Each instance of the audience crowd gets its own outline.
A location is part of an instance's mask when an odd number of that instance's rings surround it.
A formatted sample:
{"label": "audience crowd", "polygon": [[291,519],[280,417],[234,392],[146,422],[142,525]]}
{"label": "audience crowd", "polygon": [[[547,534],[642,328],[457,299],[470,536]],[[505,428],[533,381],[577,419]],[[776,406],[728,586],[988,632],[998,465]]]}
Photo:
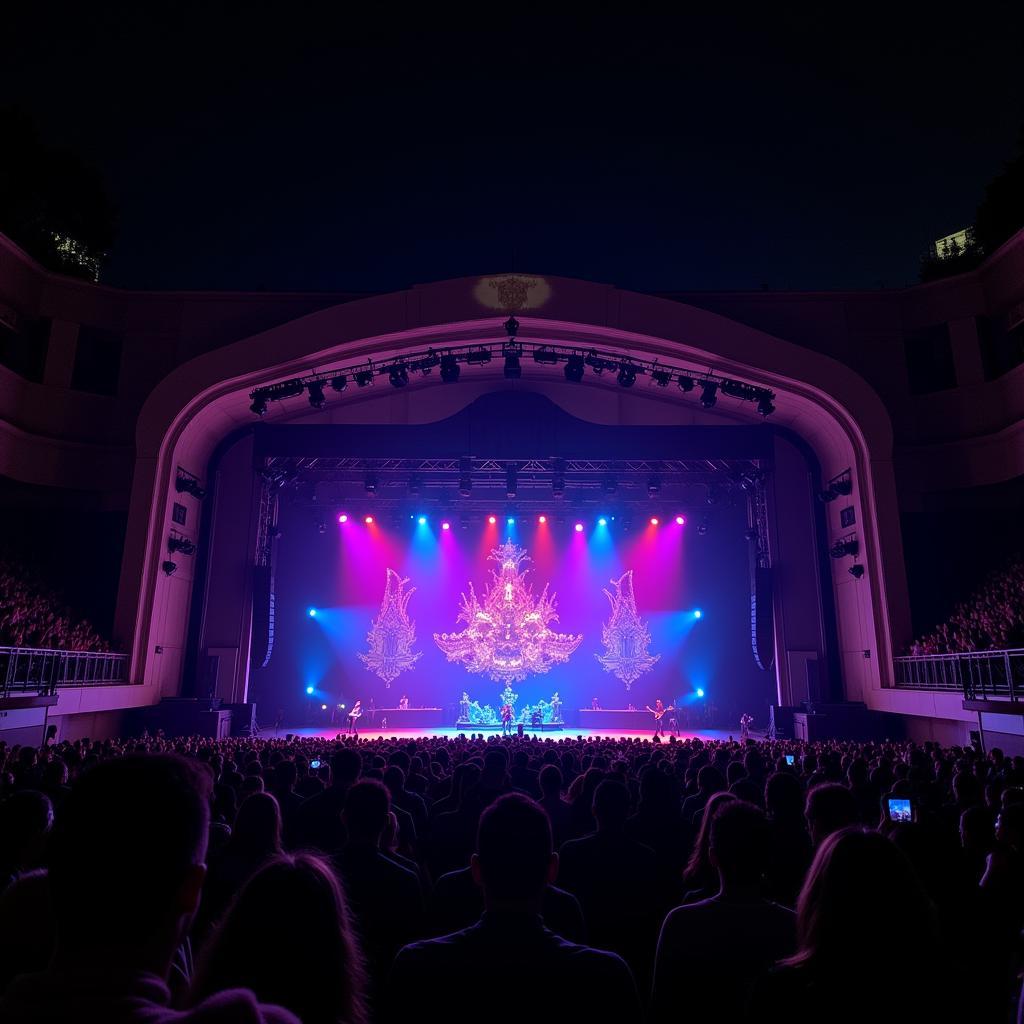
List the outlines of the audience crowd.
{"label": "audience crowd", "polygon": [[109,650],[109,644],[97,633],[89,622],[80,618],[62,604],[60,597],[24,567],[0,557],[0,646],[6,646],[101,652]]}
{"label": "audience crowd", "polygon": [[923,637],[912,645],[911,653],[915,655],[959,653],[973,651],[1024,647],[1024,560],[1020,560],[991,574],[969,600],[957,606],[948,621],[937,626],[933,632]]}
{"label": "audience crowd", "polygon": [[485,1021],[764,1021],[1014,1021],[1017,1015],[1024,917],[1024,758],[932,743],[731,741],[503,737],[170,739],[159,734],[135,739],[63,742],[42,748],[0,745],[0,1019],[6,1022],[61,1021],[359,1024],[371,1021],[429,1021],[464,1013]]}

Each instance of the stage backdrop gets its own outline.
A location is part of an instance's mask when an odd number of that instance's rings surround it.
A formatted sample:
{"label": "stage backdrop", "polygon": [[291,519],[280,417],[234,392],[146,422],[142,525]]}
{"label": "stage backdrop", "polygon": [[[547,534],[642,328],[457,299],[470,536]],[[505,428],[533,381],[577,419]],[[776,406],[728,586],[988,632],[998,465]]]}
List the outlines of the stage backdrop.
{"label": "stage backdrop", "polygon": [[[745,511],[741,506],[719,511],[708,535],[699,536],[693,524],[678,525],[672,517],[656,526],[634,513],[631,530],[609,517],[606,526],[588,518],[579,532],[571,515],[541,524],[535,517],[508,524],[506,516],[445,530],[436,514],[422,524],[417,516],[390,525],[364,523],[365,509],[339,524],[336,511],[322,534],[307,509],[283,504],[276,576],[276,637],[270,665],[252,675],[252,690],[265,724],[282,708],[289,723],[320,722],[326,717],[320,708],[373,699],[377,707],[395,706],[404,694],[413,706],[442,707],[453,721],[461,692],[497,708],[503,683],[448,661],[433,635],[463,631],[466,623],[457,621],[462,597],[471,582],[481,603],[499,563],[487,559],[492,550],[510,541],[524,549],[530,560],[519,564],[537,601],[547,585],[558,616],[549,629],[583,639],[565,662],[511,684],[522,707],[560,692],[565,720],[574,725],[578,708],[588,707],[595,696],[604,708],[642,707],[657,697],[691,707],[701,700],[718,708],[726,720],[747,707],[759,716],[774,694],[774,676],[755,667],[750,648],[750,596]],[[628,687],[595,657],[609,653],[601,633],[613,610],[604,592],[630,569],[638,617],[651,636],[646,653],[658,659]],[[386,657],[374,656],[368,633],[381,613],[389,569],[394,571]],[[415,623],[415,639],[405,650],[400,609]],[[388,686],[378,673],[386,659],[385,671],[410,663]],[[629,632],[627,608],[618,622]]]}

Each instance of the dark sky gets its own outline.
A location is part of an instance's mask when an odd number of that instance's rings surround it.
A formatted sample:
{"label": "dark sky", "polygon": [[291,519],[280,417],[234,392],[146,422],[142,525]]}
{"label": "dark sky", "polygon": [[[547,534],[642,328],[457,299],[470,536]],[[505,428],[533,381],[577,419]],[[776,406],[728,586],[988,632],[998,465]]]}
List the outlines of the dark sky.
{"label": "dark sky", "polygon": [[595,279],[637,289],[893,287],[916,280],[918,256],[929,240],[969,223],[985,184],[1012,155],[1024,111],[1024,4],[957,4],[949,17],[935,5],[820,5],[801,14],[736,13],[565,16],[525,5],[489,4],[446,15],[440,6],[278,4],[265,14],[257,6],[21,3],[7,16],[0,99],[30,112],[47,142],[69,147],[101,167],[120,210],[121,229],[104,281],[132,287],[383,291],[429,280],[512,269]]}

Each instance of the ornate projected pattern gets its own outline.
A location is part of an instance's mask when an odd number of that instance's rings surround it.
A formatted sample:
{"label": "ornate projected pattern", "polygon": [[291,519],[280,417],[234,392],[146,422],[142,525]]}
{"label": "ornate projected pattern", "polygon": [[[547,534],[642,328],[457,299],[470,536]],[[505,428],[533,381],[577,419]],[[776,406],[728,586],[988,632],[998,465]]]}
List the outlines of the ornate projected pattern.
{"label": "ornate projected pattern", "polygon": [[463,593],[457,620],[467,627],[458,633],[434,633],[434,640],[450,661],[461,663],[470,673],[485,674],[492,679],[507,685],[514,681],[524,681],[529,675],[547,673],[553,665],[566,662],[582,641],[583,636],[555,632],[549,626],[558,622],[555,594],[548,595],[547,584],[538,600],[534,598],[532,590],[525,580],[530,570],[520,570],[521,563],[529,560],[524,549],[508,542],[490,552],[489,560],[498,562],[500,569],[492,571],[492,581],[480,602],[470,582],[468,596]]}
{"label": "ornate projected pattern", "polygon": [[629,570],[618,579],[609,581],[615,589],[614,595],[608,589],[603,590],[611,605],[611,618],[602,626],[602,641],[606,649],[605,653],[594,655],[606,671],[612,672],[625,683],[627,690],[631,688],[631,684],[643,673],[650,670],[661,656],[647,653],[652,638],[647,628],[638,615],[633,587],[633,570]]}
{"label": "ornate projected pattern", "polygon": [[416,588],[404,589],[408,581],[389,568],[386,571],[386,585],[380,611],[367,635],[370,649],[368,653],[358,653],[359,658],[384,681],[387,688],[404,671],[412,669],[423,652],[412,652],[412,646],[416,643],[415,623],[409,619],[407,612],[408,603]]}

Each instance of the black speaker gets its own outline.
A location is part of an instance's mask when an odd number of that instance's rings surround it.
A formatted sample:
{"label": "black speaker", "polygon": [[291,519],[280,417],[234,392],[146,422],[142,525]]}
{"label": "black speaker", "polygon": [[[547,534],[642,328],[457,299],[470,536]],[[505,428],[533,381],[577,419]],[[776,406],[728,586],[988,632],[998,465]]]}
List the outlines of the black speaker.
{"label": "black speaker", "polygon": [[232,711],[231,736],[253,736],[257,734],[258,728],[256,717],[256,705],[253,701],[249,703],[223,704],[222,709]]}

